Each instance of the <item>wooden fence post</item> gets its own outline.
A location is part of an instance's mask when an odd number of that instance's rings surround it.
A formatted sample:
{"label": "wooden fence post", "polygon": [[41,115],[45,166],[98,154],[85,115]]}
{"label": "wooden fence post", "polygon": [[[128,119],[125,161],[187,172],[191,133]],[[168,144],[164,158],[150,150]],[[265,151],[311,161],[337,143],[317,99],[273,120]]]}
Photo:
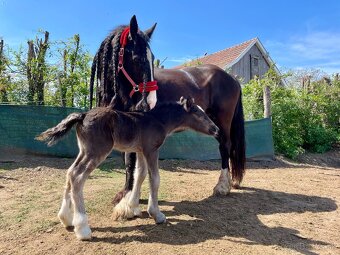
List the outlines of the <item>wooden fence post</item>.
{"label": "wooden fence post", "polygon": [[263,90],[263,95],[264,111],[264,118],[269,118],[271,115],[271,93],[270,88],[269,86],[265,86]]}

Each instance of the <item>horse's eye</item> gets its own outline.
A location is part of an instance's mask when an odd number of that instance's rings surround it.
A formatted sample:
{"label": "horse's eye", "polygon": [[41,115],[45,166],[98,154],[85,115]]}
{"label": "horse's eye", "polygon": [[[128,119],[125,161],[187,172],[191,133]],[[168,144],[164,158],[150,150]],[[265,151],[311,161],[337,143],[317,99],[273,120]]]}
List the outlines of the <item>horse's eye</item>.
{"label": "horse's eye", "polygon": [[135,61],[139,60],[139,56],[137,55],[133,55],[132,58],[133,61]]}

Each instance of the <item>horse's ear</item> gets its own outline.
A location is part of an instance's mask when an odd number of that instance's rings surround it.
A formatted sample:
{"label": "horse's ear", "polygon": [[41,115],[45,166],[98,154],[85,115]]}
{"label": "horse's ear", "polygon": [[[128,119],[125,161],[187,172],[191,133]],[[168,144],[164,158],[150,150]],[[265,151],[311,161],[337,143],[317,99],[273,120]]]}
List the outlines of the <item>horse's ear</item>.
{"label": "horse's ear", "polygon": [[153,33],[156,27],[157,23],[155,23],[152,27],[144,31],[144,33],[150,40],[151,38]]}
{"label": "horse's ear", "polygon": [[138,24],[136,18],[136,17],[137,16],[133,15],[130,21],[130,35],[133,41],[134,39],[135,41],[135,39],[137,35],[138,29]]}

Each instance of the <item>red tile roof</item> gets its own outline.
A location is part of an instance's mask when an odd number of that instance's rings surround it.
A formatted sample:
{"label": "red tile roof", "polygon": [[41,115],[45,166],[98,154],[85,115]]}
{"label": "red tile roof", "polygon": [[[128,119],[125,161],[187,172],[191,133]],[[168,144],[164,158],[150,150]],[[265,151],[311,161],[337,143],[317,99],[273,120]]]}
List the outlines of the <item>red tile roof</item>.
{"label": "red tile roof", "polygon": [[257,38],[253,38],[253,39],[246,41],[242,43],[225,49],[217,52],[185,63],[179,66],[173,68],[178,69],[187,66],[195,66],[199,64],[213,64],[218,66],[223,69],[229,64],[230,64],[234,61],[252,44],[258,40]]}

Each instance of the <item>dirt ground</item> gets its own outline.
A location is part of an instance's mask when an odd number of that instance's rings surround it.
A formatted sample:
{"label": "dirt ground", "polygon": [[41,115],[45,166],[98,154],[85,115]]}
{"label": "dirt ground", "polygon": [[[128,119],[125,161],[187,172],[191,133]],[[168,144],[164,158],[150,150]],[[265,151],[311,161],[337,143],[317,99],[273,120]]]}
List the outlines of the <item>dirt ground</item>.
{"label": "dirt ground", "polygon": [[111,219],[112,206],[110,202],[113,196],[123,185],[124,173],[120,159],[109,160],[93,173],[85,187],[85,201],[93,236],[91,241],[77,241],[73,232],[69,232],[61,226],[56,216],[61,202],[65,173],[72,160],[68,159],[24,156],[0,160],[0,254],[166,254],[330,254],[340,254],[340,211],[338,207],[340,202],[340,151],[335,151],[323,155],[309,154],[299,159],[300,163],[293,163],[281,158],[271,162],[248,162],[246,174],[241,189],[232,191],[230,195],[225,197],[211,197],[212,191],[219,175],[219,161],[206,162],[167,160],[160,162],[161,172],[160,207],[167,217],[167,224],[157,225],[146,214],[148,187],[147,180],[143,186],[142,199],[143,216],[129,221],[115,221]]}

